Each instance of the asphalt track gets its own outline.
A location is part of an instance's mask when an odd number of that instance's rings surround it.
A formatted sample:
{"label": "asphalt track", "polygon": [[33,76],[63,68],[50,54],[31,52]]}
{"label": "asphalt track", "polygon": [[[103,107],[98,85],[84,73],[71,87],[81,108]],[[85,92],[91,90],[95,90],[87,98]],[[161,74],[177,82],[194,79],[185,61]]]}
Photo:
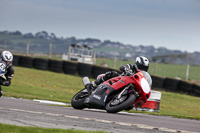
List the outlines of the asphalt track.
{"label": "asphalt track", "polygon": [[25,126],[34,126],[52,128],[72,129],[91,130],[98,130],[116,133],[128,132],[135,133],[149,133],[172,132],[200,132],[200,120],[180,119],[163,116],[156,116],[141,114],[132,114],[124,113],[110,114],[100,110],[93,110],[89,109],[83,110],[76,110],[72,108],[68,107],[56,106],[52,106],[45,104],[43,104],[29,100],[23,99],[19,99],[7,97],[0,97],[0,123],[4,123],[9,124]]}

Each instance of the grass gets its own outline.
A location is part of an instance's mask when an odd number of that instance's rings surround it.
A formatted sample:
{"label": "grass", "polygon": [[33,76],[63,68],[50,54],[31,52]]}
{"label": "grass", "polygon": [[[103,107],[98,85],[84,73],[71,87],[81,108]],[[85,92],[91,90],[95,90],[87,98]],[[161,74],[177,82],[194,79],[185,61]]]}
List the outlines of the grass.
{"label": "grass", "polygon": [[200,119],[200,97],[195,97],[183,94],[167,92],[162,92],[162,97],[160,107],[160,115],[169,115],[181,118],[191,118]]}
{"label": "grass", "polygon": [[[200,121],[200,97],[196,97],[188,95],[176,93],[162,91],[161,90],[162,94],[160,105],[160,111],[159,113],[155,112],[144,112],[140,111],[140,113],[145,113],[153,115],[171,116],[175,117],[176,118],[184,118],[195,119],[199,119]],[[131,112],[137,113],[139,111],[128,111]]]}
{"label": "grass", "polygon": [[82,81],[80,77],[71,75],[66,75],[64,74],[38,70],[34,69],[22,68],[18,67],[14,67],[15,71],[15,74],[10,87],[3,87],[4,92],[6,96],[21,97],[31,99],[42,99],[58,101],[65,102],[70,102],[72,97],[78,90],[83,88]]}
{"label": "grass", "polygon": [[17,126],[5,124],[0,124],[0,132],[3,133],[106,133],[102,131],[84,131],[80,130],[64,129],[55,129],[47,128],[31,127],[27,127]]}
{"label": "grass", "polygon": [[[4,95],[7,96],[18,97],[22,98],[35,99],[42,99],[56,101],[65,102],[70,103],[73,96],[79,90],[83,88],[82,80],[81,77],[72,75],[68,75],[60,73],[56,73],[48,71],[44,71],[33,69],[23,68],[19,67],[15,67],[15,74],[10,87],[3,87]],[[200,119],[200,97],[196,97],[188,95],[176,93],[161,91],[162,93],[161,101],[160,106],[160,113],[155,113],[153,114],[160,115],[167,115],[177,117],[185,118]]]}

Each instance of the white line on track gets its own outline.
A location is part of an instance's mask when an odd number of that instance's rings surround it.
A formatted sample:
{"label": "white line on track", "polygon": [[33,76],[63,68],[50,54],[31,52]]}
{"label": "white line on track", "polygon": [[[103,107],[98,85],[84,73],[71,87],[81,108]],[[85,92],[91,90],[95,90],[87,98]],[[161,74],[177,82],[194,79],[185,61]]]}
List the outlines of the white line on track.
{"label": "white line on track", "polygon": [[113,123],[119,125],[129,126],[133,126],[144,129],[156,129],[160,131],[171,132],[187,133],[195,133],[197,132],[192,132],[181,130],[177,130],[171,129],[160,127],[156,127],[140,124],[135,124],[122,122],[118,122],[106,120],[99,119],[93,118],[82,117],[74,116],[59,114],[49,113],[41,112],[26,110],[19,109],[7,108],[0,107],[0,109],[8,110],[12,111],[16,111],[29,113],[38,114],[42,114],[52,116],[60,116],[68,118],[76,119],[80,119],[92,121],[107,123]]}

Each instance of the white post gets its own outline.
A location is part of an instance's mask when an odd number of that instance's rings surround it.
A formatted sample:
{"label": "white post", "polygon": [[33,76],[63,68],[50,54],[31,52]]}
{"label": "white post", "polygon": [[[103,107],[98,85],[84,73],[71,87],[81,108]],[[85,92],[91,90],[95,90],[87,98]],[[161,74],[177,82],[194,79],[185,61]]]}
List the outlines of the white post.
{"label": "white post", "polygon": [[114,61],[114,68],[116,68],[116,63],[117,59],[115,54]]}
{"label": "white post", "polygon": [[157,68],[158,62],[156,60],[155,65],[154,74],[157,74]]}
{"label": "white post", "polygon": [[49,46],[49,58],[51,58],[52,54],[52,43],[50,43]]}
{"label": "white post", "polygon": [[30,40],[27,41],[27,43],[26,54],[28,57],[29,51]]}
{"label": "white post", "polygon": [[188,80],[189,74],[189,69],[190,65],[188,63],[186,70],[186,80]]}
{"label": "white post", "polygon": [[70,56],[71,50],[71,45],[69,43],[68,50],[68,61],[70,61],[70,58],[71,54]]}
{"label": "white post", "polygon": [[94,53],[93,58],[93,64],[96,64],[96,52],[94,50],[93,55]]}

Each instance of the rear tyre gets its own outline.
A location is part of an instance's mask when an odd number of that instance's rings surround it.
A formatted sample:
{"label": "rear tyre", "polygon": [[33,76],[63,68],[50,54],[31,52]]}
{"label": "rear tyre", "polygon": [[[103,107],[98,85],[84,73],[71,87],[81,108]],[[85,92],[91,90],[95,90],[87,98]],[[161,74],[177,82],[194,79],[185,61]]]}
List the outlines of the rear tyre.
{"label": "rear tyre", "polygon": [[85,99],[88,97],[88,93],[87,89],[83,88],[85,89],[83,89],[76,94],[74,96],[71,101],[71,104],[73,108],[78,109],[82,109],[86,107],[84,103]]}
{"label": "rear tyre", "polygon": [[109,101],[106,106],[106,111],[109,113],[116,113],[123,110],[127,108],[131,105],[133,104],[133,103],[136,99],[135,95],[131,94],[129,95],[123,96],[119,99],[115,98]]}

